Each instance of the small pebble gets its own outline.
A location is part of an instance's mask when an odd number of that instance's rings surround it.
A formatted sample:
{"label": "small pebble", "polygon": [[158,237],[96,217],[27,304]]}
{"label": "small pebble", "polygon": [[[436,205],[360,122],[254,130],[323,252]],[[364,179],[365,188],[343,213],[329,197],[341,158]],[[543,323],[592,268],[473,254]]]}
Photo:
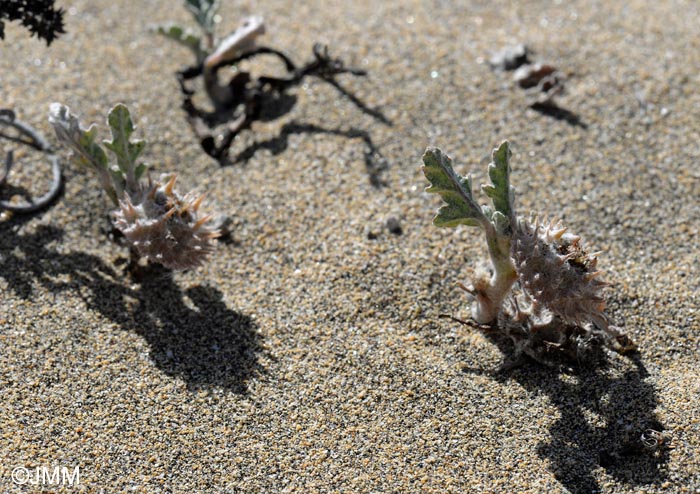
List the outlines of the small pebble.
{"label": "small pebble", "polygon": [[399,221],[396,217],[389,217],[386,222],[386,226],[389,232],[397,236],[402,234],[403,230],[401,225]]}

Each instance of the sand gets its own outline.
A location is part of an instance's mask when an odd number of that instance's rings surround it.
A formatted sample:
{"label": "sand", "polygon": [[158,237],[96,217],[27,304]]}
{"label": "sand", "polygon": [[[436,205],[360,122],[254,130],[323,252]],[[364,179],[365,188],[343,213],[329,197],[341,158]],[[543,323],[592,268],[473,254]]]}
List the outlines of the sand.
{"label": "sand", "polygon": [[[329,85],[314,79],[290,91],[295,103],[287,113],[241,134],[231,147],[232,164],[223,168],[203,153],[186,122],[174,72],[193,62],[189,51],[149,32],[149,25],[172,21],[193,24],[180,2],[58,1],[66,10],[66,32],[49,47],[11,23],[0,46],[0,102],[57,144],[47,121],[49,103],[60,100],[107,138],[106,111],[120,101],[130,107],[154,172],[178,171],[181,188],[208,191],[207,207],[230,216],[232,233],[205,267],[138,283],[122,271],[127,251],[109,239],[109,204],[92,176],[69,162],[62,148],[66,193],[49,211],[0,222],[0,492],[266,493],[270,492],[643,493],[700,492],[700,324],[699,320],[700,124],[698,5],[694,2],[528,2],[516,7],[509,2],[225,2],[219,32],[231,30],[243,15],[258,13],[267,17],[266,44],[285,50],[299,63],[309,58],[314,41],[328,43],[332,54],[368,71],[369,78],[340,77],[339,81],[377,115],[361,109]],[[427,145],[436,145],[455,158],[456,169],[483,184],[491,149],[507,138],[511,141],[518,210],[560,217],[595,250],[604,250],[598,265],[607,270],[609,315],[640,345],[636,357],[609,356],[607,366],[568,374],[533,363],[496,374],[503,355],[495,344],[477,331],[437,317],[442,313],[468,318],[470,305],[456,285],[486,260],[485,242],[475,228],[439,229],[430,224],[440,198],[425,194],[419,158]],[[568,112],[549,115],[531,109],[507,72],[493,72],[487,62],[494,51],[522,41],[567,75],[566,92],[557,101]],[[15,468],[56,468],[79,469],[79,484],[18,485],[11,476]],[[44,188],[39,163],[26,163],[11,177],[14,182]],[[629,451],[648,429],[663,430],[664,444],[655,451]]]}

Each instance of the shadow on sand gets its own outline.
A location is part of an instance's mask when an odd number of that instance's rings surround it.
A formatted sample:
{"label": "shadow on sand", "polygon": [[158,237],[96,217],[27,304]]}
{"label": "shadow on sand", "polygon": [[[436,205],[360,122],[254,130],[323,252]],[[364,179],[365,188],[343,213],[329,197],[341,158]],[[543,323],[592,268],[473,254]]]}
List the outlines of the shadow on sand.
{"label": "shadow on sand", "polygon": [[[204,151],[219,162],[222,167],[247,161],[260,149],[268,149],[276,155],[286,150],[289,134],[323,134],[362,139],[366,145],[365,162],[371,184],[378,188],[387,185],[380,175],[388,168],[386,160],[382,157],[369,132],[355,128],[344,130],[337,128],[325,128],[317,125],[291,122],[284,125],[279,136],[250,146],[233,157],[231,151],[235,139],[243,130],[251,130],[254,122],[271,122],[288,114],[296,105],[299,97],[286,91],[300,84],[305,77],[296,71],[294,76],[286,80],[260,76],[254,84],[248,74],[239,73],[240,84],[235,77],[230,81],[231,87],[237,87],[238,100],[227,108],[220,108],[214,111],[201,109],[193,101],[194,90],[188,87],[184,82],[190,78],[186,69],[178,74],[183,96],[183,108],[187,114],[187,118]],[[316,77],[332,86],[361,112],[388,127],[394,126],[392,122],[379,108],[372,108],[335,79],[331,74],[319,73]],[[287,57],[275,50],[261,47],[258,52],[275,54],[291,64]],[[359,75],[367,75],[362,71],[343,68],[341,63],[334,69]],[[315,46],[314,51],[319,62],[328,63],[327,53],[322,55]],[[254,51],[242,56],[246,58],[255,55]],[[193,76],[200,75],[196,67]],[[294,64],[287,66],[290,70]]]}
{"label": "shadow on sand", "polygon": [[536,103],[529,106],[534,110],[543,115],[547,116],[556,120],[563,121],[572,126],[581,128],[585,130],[588,126],[581,118],[579,115],[569,110],[553,104],[546,104]]}
{"label": "shadow on sand", "polygon": [[[559,417],[550,428],[550,440],[536,446],[538,454],[549,462],[550,470],[558,481],[572,494],[590,494],[602,490],[593,472],[601,468],[618,481],[631,486],[655,485],[664,481],[666,477],[665,466],[668,461],[668,449],[664,443],[654,444],[654,438],[662,435],[664,428],[655,413],[658,403],[657,393],[653,385],[647,380],[648,374],[639,355],[634,353],[629,359],[634,363],[634,369],[615,373],[612,363],[603,358],[595,368],[582,366],[568,379],[562,379],[561,373],[528,360],[520,367],[504,371],[486,371],[478,369],[465,369],[465,372],[490,375],[500,382],[515,381],[532,393],[545,393],[559,412]],[[507,356],[511,350],[509,343],[497,337],[489,337]]]}
{"label": "shadow on sand", "polygon": [[385,187],[387,184],[383,177],[388,168],[387,160],[383,157],[374,143],[369,133],[363,130],[355,128],[350,128],[346,130],[321,127],[313,124],[308,124],[289,122],[282,127],[278,136],[268,140],[254,143],[236,155],[229,163],[242,163],[254,156],[257,151],[264,149],[269,151],[276,156],[287,150],[289,137],[294,134],[321,134],[345,137],[349,139],[360,139],[365,145],[364,160],[367,173],[371,184],[377,188]]}
{"label": "shadow on sand", "polygon": [[0,277],[4,279],[10,290],[23,299],[31,298],[36,283],[53,293],[68,291],[81,297],[89,309],[95,310],[127,330],[134,331],[145,339],[151,348],[150,357],[158,368],[170,376],[182,378],[193,389],[216,387],[246,395],[248,379],[263,372],[258,358],[262,348],[257,327],[251,318],[227,307],[219,290],[208,286],[196,286],[183,290],[174,282],[170,272],[154,269],[146,274],[134,289],[127,286],[127,275],[107,265],[98,257],[78,252],[64,254],[55,250],[55,244],[63,238],[63,230],[53,226],[40,225],[32,233],[22,233],[22,225],[28,217],[0,223]]}

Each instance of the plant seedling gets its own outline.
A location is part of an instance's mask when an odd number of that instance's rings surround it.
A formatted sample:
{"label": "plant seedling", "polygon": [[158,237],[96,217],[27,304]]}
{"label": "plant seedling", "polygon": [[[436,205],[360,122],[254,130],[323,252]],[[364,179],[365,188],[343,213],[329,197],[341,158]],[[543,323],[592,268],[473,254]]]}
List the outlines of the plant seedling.
{"label": "plant seedling", "polygon": [[615,326],[604,312],[606,304],[601,290],[608,285],[601,278],[602,271],[597,269],[597,255],[585,252],[580,237],[568,232],[560,221],[518,218],[514,206],[514,190],[510,183],[510,151],[508,142],[504,141],[494,152],[488,170],[491,183],[482,187],[492,204],[480,206],[472,194],[471,176],[462,177],[454,171],[451,159],[437,148],[428,148],[423,157],[423,172],[431,185],[425,191],[439,194],[446,204],[439,209],[432,223],[439,227],[476,226],[484,231],[492,268],[491,274],[479,273],[469,287],[461,285],[473,301],[471,313],[474,323],[453,319],[489,332],[509,337],[514,342],[516,362],[523,354],[548,365],[554,365],[558,356],[580,361],[591,355],[592,348],[603,346],[622,354],[636,349],[635,344]]}
{"label": "plant seedling", "polygon": [[[113,214],[113,224],[124,236],[129,244],[133,268],[139,256],[174,270],[190,269],[201,265],[214,250],[211,240],[219,236],[219,232],[206,225],[212,216],[200,216],[199,210],[205,195],[197,197],[190,193],[181,196],[175,189],[176,174],[164,174],[154,183],[150,177],[143,179],[148,166],[137,161],[145,146],[144,140],[130,140],[134,129],[129,111],[124,105],[118,104],[109,112],[108,123],[111,129],[112,140],[97,144],[95,125],[87,129],[82,128],[79,121],[66,106],[54,102],[50,109],[49,121],[53,126],[60,141],[72,148],[74,162],[95,172],[101,186],[116,208]],[[116,163],[110,163],[106,150],[114,156]]]}
{"label": "plant seedling", "polygon": [[[187,29],[173,24],[156,28],[157,32],[187,47],[195,54],[196,64],[179,72],[178,78],[183,96],[183,109],[187,112],[188,120],[205,152],[221,162],[226,156],[234,138],[240,131],[251,127],[252,123],[259,119],[265,102],[278,100],[284,91],[298,84],[307,76],[315,76],[342,90],[334,78],[339,74],[348,73],[359,76],[367,75],[363,70],[346,67],[341,60],[329,57],[328,48],[317,43],[313,49],[314,59],[299,68],[284,52],[273,48],[257,45],[257,38],[266,32],[262,17],[256,16],[245,18],[233,33],[219,41],[214,37],[214,20],[218,1],[196,0],[186,0],[186,6],[193,14],[202,31],[202,35],[198,35]],[[242,61],[266,54],[276,56],[284,65],[288,77],[253,76],[250,72],[239,69]],[[205,91],[214,111],[210,112],[198,108],[193,102],[194,90],[188,85],[190,80],[202,77]],[[227,81],[220,73],[224,67],[236,68]],[[216,128],[222,125],[224,129],[217,142]]]}

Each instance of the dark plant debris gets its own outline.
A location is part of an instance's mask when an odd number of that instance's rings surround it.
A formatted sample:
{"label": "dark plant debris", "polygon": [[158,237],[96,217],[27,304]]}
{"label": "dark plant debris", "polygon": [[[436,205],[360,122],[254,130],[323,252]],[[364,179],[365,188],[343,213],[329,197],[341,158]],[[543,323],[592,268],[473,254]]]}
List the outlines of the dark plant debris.
{"label": "dark plant debris", "polygon": [[379,111],[366,107],[358,98],[348,93],[334,78],[341,74],[349,74],[357,76],[366,76],[365,70],[345,66],[342,60],[330,57],[326,46],[317,43],[313,49],[313,59],[299,68],[285,53],[273,48],[261,46],[214,67],[214,76],[225,66],[235,66],[241,62],[262,55],[271,55],[277,57],[284,65],[288,77],[254,76],[251,72],[239,70],[232,75],[228,83],[228,89],[231,95],[231,102],[212,111],[206,111],[196,106],[193,100],[195,92],[188,82],[203,75],[204,70],[202,65],[188,68],[177,73],[183,97],[182,107],[186,111],[188,120],[204,151],[223,165],[228,163],[228,151],[238,133],[251,127],[254,122],[271,116],[263,114],[263,110],[273,106],[285,107],[278,111],[277,117],[289,110],[283,103],[289,99],[285,92],[289,89],[299,84],[307,77],[316,77],[334,86],[362,110],[381,120],[385,123],[391,124]]}
{"label": "dark plant debris", "polygon": [[521,43],[513,46],[504,48],[490,58],[489,63],[494,70],[503,71],[509,71],[514,70],[523,65],[531,63],[529,56],[532,52],[526,45]]}
{"label": "dark plant debris", "polygon": [[32,35],[36,35],[39,39],[44,39],[48,46],[57,37],[61,34],[65,33],[64,29],[63,18],[64,10],[60,8],[56,9],[54,5],[55,0],[0,0],[0,39],[4,39],[4,21],[19,21],[21,25],[28,29]]}
{"label": "dark plant debris", "polygon": [[549,64],[535,63],[523,65],[514,72],[513,78],[519,87],[525,90],[531,107],[536,104],[543,105],[554,104],[554,97],[564,92],[564,75],[555,67]]}
{"label": "dark plant debris", "polygon": [[582,128],[587,128],[576,114],[557,105],[555,98],[564,93],[566,76],[563,72],[553,65],[534,61],[530,57],[534,52],[523,43],[504,48],[489,60],[490,67],[499,72],[514,71],[513,80],[517,86],[523,90],[528,105],[540,113]]}
{"label": "dark plant debris", "polygon": [[30,214],[40,210],[52,204],[59,195],[62,188],[62,176],[58,157],[53,151],[47,140],[32,127],[16,118],[13,111],[6,109],[0,109],[0,137],[13,142],[31,147],[46,154],[51,167],[51,184],[47,193],[36,199],[32,199],[27,191],[20,187],[11,186],[6,182],[14,164],[14,151],[8,151],[3,168],[0,172],[0,192],[5,191],[7,195],[23,195],[28,201],[24,203],[16,203],[8,199],[0,198],[0,210],[8,211],[18,214]]}

